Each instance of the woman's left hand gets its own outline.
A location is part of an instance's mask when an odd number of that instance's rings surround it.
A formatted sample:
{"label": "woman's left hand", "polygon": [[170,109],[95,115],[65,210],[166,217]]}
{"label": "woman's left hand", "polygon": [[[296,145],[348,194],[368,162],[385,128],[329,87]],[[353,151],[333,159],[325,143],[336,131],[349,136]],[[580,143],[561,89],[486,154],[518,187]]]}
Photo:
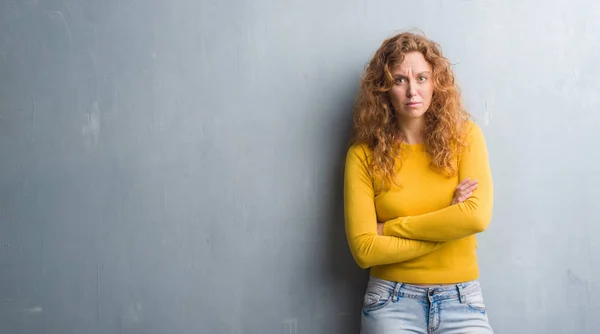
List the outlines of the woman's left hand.
{"label": "woman's left hand", "polygon": [[[464,202],[467,198],[468,199],[477,188],[479,183],[475,180],[470,180],[470,178],[465,178],[457,187],[454,196],[452,200],[451,205],[453,205]],[[378,221],[377,226],[377,234],[383,237],[384,233],[384,223],[379,223]]]}
{"label": "woman's left hand", "polygon": [[467,177],[456,187],[454,196],[452,200],[451,205],[455,205],[463,202],[469,198],[472,194],[478,187],[478,180],[471,180]]}

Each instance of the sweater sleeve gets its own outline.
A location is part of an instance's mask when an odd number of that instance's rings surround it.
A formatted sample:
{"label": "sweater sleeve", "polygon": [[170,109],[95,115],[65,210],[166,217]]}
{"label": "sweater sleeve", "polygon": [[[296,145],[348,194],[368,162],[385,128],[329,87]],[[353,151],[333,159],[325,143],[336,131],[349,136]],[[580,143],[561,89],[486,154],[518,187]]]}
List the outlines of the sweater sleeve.
{"label": "sweater sleeve", "polygon": [[387,221],[384,226],[384,235],[396,236],[410,239],[445,242],[466,237],[484,231],[491,221],[493,205],[493,186],[486,145],[483,134],[479,126],[471,122],[470,131],[467,141],[467,146],[460,156],[458,173],[460,182],[467,177],[478,181],[478,188],[473,192],[472,196],[463,202],[440,210],[420,215],[401,217]]}
{"label": "sweater sleeve", "polygon": [[344,208],[346,235],[352,255],[359,266],[364,269],[377,265],[383,265],[401,262],[416,258],[434,251],[442,247],[445,243],[423,241],[391,236],[380,236],[377,232],[377,218],[375,209],[373,184],[368,169],[368,164],[364,149],[359,146],[354,146],[347,152],[344,180]]}

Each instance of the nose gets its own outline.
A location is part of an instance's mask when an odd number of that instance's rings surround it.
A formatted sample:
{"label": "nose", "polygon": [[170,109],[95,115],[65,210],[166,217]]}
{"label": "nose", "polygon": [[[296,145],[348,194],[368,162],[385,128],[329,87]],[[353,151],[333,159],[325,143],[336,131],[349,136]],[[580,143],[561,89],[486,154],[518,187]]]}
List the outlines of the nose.
{"label": "nose", "polygon": [[409,83],[407,91],[407,97],[412,97],[416,95],[416,84],[412,82],[409,82]]}

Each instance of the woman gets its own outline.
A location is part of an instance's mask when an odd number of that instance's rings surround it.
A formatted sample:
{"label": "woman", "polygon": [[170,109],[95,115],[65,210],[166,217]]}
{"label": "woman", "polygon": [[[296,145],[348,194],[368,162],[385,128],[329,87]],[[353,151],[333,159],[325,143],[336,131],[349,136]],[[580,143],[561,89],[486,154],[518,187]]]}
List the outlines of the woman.
{"label": "woman", "polygon": [[355,110],[352,142],[346,158],[344,193],[347,238],[353,256],[361,268],[370,268],[370,278],[364,298],[361,326],[363,334],[399,333],[492,333],[478,280],[477,245],[476,234],[485,230],[492,218],[493,187],[486,145],[481,129],[469,117],[463,106],[450,64],[436,43],[421,35],[410,33],[402,33],[384,41],[367,66]]}

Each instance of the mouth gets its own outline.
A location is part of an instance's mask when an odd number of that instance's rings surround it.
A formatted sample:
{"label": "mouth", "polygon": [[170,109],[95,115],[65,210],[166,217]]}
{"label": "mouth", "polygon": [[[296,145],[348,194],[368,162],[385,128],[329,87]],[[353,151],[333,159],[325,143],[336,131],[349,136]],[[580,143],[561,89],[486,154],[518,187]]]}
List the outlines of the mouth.
{"label": "mouth", "polygon": [[421,105],[421,102],[410,102],[406,103],[406,106],[412,107]]}

